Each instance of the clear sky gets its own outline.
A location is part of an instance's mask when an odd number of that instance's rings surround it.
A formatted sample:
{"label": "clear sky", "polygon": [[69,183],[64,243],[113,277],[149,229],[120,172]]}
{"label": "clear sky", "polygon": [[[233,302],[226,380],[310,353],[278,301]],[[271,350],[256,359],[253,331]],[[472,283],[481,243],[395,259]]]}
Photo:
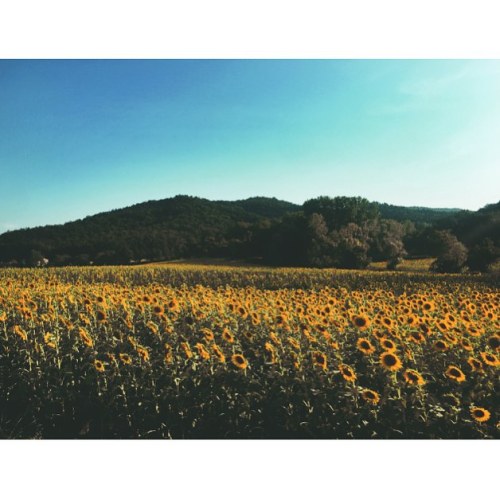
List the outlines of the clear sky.
{"label": "clear sky", "polygon": [[63,222],[153,199],[189,194],[214,199],[235,200],[257,195],[271,196],[298,203],[319,195],[354,195],[392,204],[476,209],[500,199],[500,61],[483,60],[93,60],[0,60],[0,233],[10,229]]}

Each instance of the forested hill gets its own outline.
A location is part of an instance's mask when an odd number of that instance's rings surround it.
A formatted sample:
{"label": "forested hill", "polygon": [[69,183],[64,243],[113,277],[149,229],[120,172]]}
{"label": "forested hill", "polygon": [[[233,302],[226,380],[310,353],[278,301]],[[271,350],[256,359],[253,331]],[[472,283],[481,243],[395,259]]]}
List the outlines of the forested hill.
{"label": "forested hill", "polygon": [[[347,267],[362,267],[371,259],[397,259],[404,255],[421,255],[432,239],[431,231],[438,229],[450,229],[460,234],[462,238],[476,244],[479,238],[490,238],[498,226],[499,204],[488,206],[478,212],[414,207],[402,207],[371,202],[362,198],[334,197],[320,197],[306,202],[301,206],[274,198],[258,197],[235,201],[211,201],[196,197],[180,195],[169,199],[147,202],[91,216],[64,224],[11,231],[0,235],[0,264],[21,265],[36,265],[42,261],[50,265],[126,263],[147,260],[151,261],[193,257],[258,258],[273,264],[310,265],[335,265]],[[478,234],[476,225],[478,221],[481,229]]]}
{"label": "forested hill", "polygon": [[416,223],[426,223],[430,224],[444,219],[452,215],[460,213],[470,213],[469,211],[451,208],[437,208],[415,207],[407,207],[391,205],[384,203],[380,203],[379,208],[381,216],[386,219],[391,219],[399,221],[404,221],[409,220]]}
{"label": "forested hill", "polygon": [[167,259],[181,257],[210,255],[229,256],[236,252],[236,248],[248,241],[249,235],[248,229],[282,217],[286,213],[300,210],[300,206],[273,198],[257,197],[239,201],[211,201],[195,197],[179,195],[175,197],[157,201],[150,201],[102,213],[64,224],[11,231],[0,235],[0,262],[29,260],[32,252],[40,253],[52,262],[63,263],[84,263],[90,260],[99,263],[127,262],[136,259]]}

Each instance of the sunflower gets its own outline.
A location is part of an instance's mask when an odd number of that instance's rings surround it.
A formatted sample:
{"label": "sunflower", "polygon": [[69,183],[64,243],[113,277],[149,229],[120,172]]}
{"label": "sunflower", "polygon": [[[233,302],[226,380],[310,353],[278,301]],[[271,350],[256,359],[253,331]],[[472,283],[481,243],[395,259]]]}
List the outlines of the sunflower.
{"label": "sunflower", "polygon": [[403,374],[405,379],[408,384],[412,385],[416,385],[420,386],[425,384],[425,381],[422,376],[418,371],[410,369],[408,369]]}
{"label": "sunflower", "polygon": [[188,343],[186,342],[181,342],[181,348],[183,349],[187,359],[188,359],[192,358],[193,354]]}
{"label": "sunflower", "polygon": [[464,350],[468,351],[472,351],[473,349],[473,347],[471,343],[467,338],[463,337],[460,340],[460,344]]}
{"label": "sunflower", "polygon": [[312,354],[312,358],[314,365],[315,365],[325,370],[327,369],[327,358],[325,354],[319,351],[314,351]]}
{"label": "sunflower", "polygon": [[479,360],[478,359],[473,357],[469,357],[467,361],[473,372],[474,371],[483,371],[483,363]]}
{"label": "sunflower", "polygon": [[107,316],[105,312],[106,311],[100,310],[96,312],[96,317],[99,322],[103,323],[106,321],[107,317]]}
{"label": "sunflower", "polygon": [[180,308],[178,301],[174,298],[172,298],[167,304],[167,306],[170,311],[177,312],[181,309]]}
{"label": "sunflower", "polygon": [[447,332],[449,328],[449,326],[447,322],[443,320],[440,320],[436,322],[436,324],[437,328],[443,333]]}
{"label": "sunflower", "polygon": [[413,314],[409,314],[406,318],[405,323],[410,326],[416,325],[418,322],[419,321],[417,317]]}
{"label": "sunflower", "polygon": [[275,320],[276,325],[281,326],[287,325],[286,324],[288,320],[288,316],[286,314],[282,313],[277,316]]}
{"label": "sunflower", "polygon": [[28,337],[26,332],[20,327],[17,325],[14,326],[14,331],[22,340],[27,341]]}
{"label": "sunflower", "polygon": [[471,415],[474,419],[476,421],[480,423],[481,423],[485,422],[489,420],[491,415],[489,411],[484,408],[480,407],[472,407],[470,411]]}
{"label": "sunflower", "polygon": [[266,342],[265,345],[266,355],[266,359],[268,363],[273,364],[276,362],[276,356],[274,347],[270,342]]}
{"label": "sunflower", "polygon": [[392,352],[396,351],[396,345],[392,340],[385,338],[380,340],[380,344],[383,349],[388,352]]}
{"label": "sunflower", "polygon": [[300,348],[300,344],[299,343],[295,338],[291,337],[287,337],[287,340],[292,347],[296,349],[298,349]]}
{"label": "sunflower", "polygon": [[444,352],[448,350],[449,348],[448,344],[442,340],[437,340],[434,344],[434,348],[439,352]]}
{"label": "sunflower", "polygon": [[300,360],[298,354],[294,352],[291,352],[293,363],[295,368],[298,369],[300,368]]}
{"label": "sunflower", "polygon": [[450,365],[447,369],[445,373],[447,377],[460,383],[464,382],[466,378],[464,373],[457,367],[453,365]]}
{"label": "sunflower", "polygon": [[380,400],[380,396],[377,392],[370,389],[364,389],[361,393],[362,398],[366,401],[374,405],[378,404]]}
{"label": "sunflower", "polygon": [[226,359],[225,355],[217,344],[213,344],[212,347],[213,350],[221,363],[225,363]]}
{"label": "sunflower", "polygon": [[244,319],[246,319],[248,316],[248,312],[246,308],[242,305],[240,305],[236,310],[239,315]]}
{"label": "sunflower", "polygon": [[348,365],[344,364],[340,364],[339,366],[339,370],[341,374],[346,381],[355,381],[357,377],[356,374],[352,368]]}
{"label": "sunflower", "polygon": [[370,354],[374,352],[375,348],[367,338],[359,338],[357,341],[356,345],[359,351],[360,351],[364,354]]}
{"label": "sunflower", "polygon": [[451,333],[447,332],[443,334],[445,338],[450,344],[454,345],[458,344],[458,338],[454,335]]}
{"label": "sunflower", "polygon": [[159,327],[152,321],[148,321],[146,325],[146,326],[153,334],[158,335],[159,331]]}
{"label": "sunflower", "polygon": [[137,346],[137,352],[139,355],[143,360],[144,361],[148,361],[150,356],[149,357],[149,352],[144,348],[139,346],[138,348]]}
{"label": "sunflower", "polygon": [[249,330],[247,330],[243,332],[243,336],[249,341],[252,342],[254,338],[254,337],[253,333]]}
{"label": "sunflower", "polygon": [[418,344],[425,342],[426,338],[421,332],[417,331],[411,331],[409,335],[410,340]]}
{"label": "sunflower", "polygon": [[433,302],[429,301],[425,301],[422,306],[422,310],[428,313],[434,311],[435,309],[435,305]]}
{"label": "sunflower", "polygon": [[248,367],[248,363],[244,356],[241,354],[233,354],[231,358],[232,363],[238,368],[243,370],[247,368]]}
{"label": "sunflower", "polygon": [[44,336],[44,341],[47,346],[52,348],[55,349],[56,347],[56,340],[53,334],[49,333],[46,333]]}
{"label": "sunflower", "polygon": [[449,312],[445,317],[445,321],[451,326],[455,326],[457,321],[455,317],[451,314]]}
{"label": "sunflower", "polygon": [[153,307],[153,313],[157,315],[162,315],[164,312],[164,308],[160,305],[158,304]]}
{"label": "sunflower", "polygon": [[422,323],[420,323],[419,327],[421,331],[422,331],[424,335],[429,335],[431,330],[431,328],[428,323],[424,322]]}
{"label": "sunflower", "polygon": [[89,347],[93,347],[94,344],[92,339],[89,334],[85,329],[80,327],[79,329],[79,333],[80,337],[85,344]]}
{"label": "sunflower", "polygon": [[98,372],[103,372],[105,371],[105,367],[103,362],[99,360],[95,359],[97,360],[94,360],[94,364],[95,368]]}
{"label": "sunflower", "polygon": [[480,355],[483,361],[486,365],[493,366],[498,366],[500,363],[498,359],[494,354],[486,352],[481,352]]}
{"label": "sunflower", "polygon": [[173,360],[173,351],[171,347],[168,343],[165,343],[164,347],[165,347],[164,361],[166,364],[170,364]]}
{"label": "sunflower", "polygon": [[383,366],[390,371],[398,371],[402,366],[401,360],[399,358],[395,353],[391,352],[384,352],[380,357],[380,361]]}
{"label": "sunflower", "polygon": [[120,359],[124,364],[129,365],[132,363],[131,357],[128,354],[124,353],[120,353],[119,356]]}
{"label": "sunflower", "polygon": [[198,343],[194,346],[197,348],[199,356],[203,359],[208,360],[210,359],[210,355],[203,344],[199,343]]}
{"label": "sunflower", "polygon": [[222,337],[226,342],[230,343],[234,343],[234,337],[228,328],[224,328],[223,332],[222,333]]}
{"label": "sunflower", "polygon": [[480,337],[484,332],[485,331],[481,328],[472,324],[469,324],[467,327],[467,333],[471,336],[476,337]]}
{"label": "sunflower", "polygon": [[205,338],[206,341],[208,342],[213,341],[215,337],[213,331],[208,328],[201,328],[201,332]]}
{"label": "sunflower", "polygon": [[351,320],[354,326],[356,326],[359,330],[363,331],[367,329],[370,325],[370,320],[366,315],[362,314],[358,314],[352,316]]}

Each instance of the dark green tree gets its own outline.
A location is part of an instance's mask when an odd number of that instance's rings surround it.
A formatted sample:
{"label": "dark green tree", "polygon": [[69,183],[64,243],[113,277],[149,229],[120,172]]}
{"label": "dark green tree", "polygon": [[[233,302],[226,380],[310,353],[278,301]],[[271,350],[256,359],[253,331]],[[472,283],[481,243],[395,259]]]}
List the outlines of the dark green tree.
{"label": "dark green tree", "polygon": [[315,213],[322,215],[330,231],[339,229],[349,223],[353,223],[360,225],[366,221],[375,219],[379,217],[378,204],[370,202],[366,199],[361,197],[339,197],[331,198],[326,196],[322,196],[317,198],[308,200],[303,204],[303,211],[307,217]]}
{"label": "dark green tree", "polygon": [[437,259],[431,264],[431,271],[455,273],[461,272],[465,269],[465,265],[467,261],[468,253],[467,249],[464,244],[459,241],[450,231],[437,231],[436,236],[439,243],[439,247]]}
{"label": "dark green tree", "polygon": [[490,238],[486,238],[472,247],[469,252],[467,263],[470,270],[475,271],[486,272],[490,270],[493,265],[500,259],[500,248],[496,246]]}

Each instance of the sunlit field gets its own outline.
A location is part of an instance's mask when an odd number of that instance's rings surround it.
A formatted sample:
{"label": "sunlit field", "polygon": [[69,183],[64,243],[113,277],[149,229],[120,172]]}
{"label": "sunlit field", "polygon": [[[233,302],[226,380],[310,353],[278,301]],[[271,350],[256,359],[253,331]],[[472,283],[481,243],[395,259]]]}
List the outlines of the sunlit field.
{"label": "sunlit field", "polygon": [[498,281],[486,275],[441,275],[404,271],[344,271],[172,264],[128,267],[37,269],[0,269],[0,437],[7,438],[493,438],[499,436],[499,366],[500,330]]}

